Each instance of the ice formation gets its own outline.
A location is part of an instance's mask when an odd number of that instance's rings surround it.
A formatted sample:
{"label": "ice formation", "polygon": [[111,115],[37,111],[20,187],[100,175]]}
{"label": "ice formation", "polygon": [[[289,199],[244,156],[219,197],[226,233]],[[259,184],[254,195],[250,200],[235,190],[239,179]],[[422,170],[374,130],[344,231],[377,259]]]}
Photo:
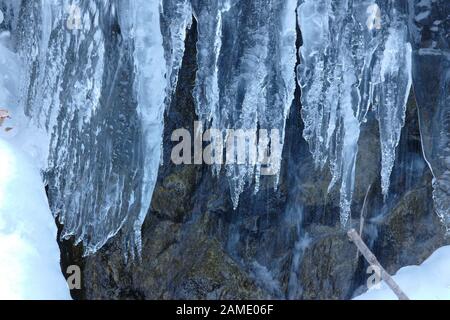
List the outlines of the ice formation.
{"label": "ice formation", "polygon": [[[201,121],[213,128],[221,130],[230,129],[241,129],[256,132],[258,128],[269,130],[279,130],[281,143],[283,142],[286,118],[294,97],[295,84],[296,42],[296,20],[295,16],[296,0],[282,1],[263,0],[247,1],[224,0],[194,0],[193,10],[198,23],[197,61],[199,66],[194,92],[197,113]],[[226,174],[229,178],[231,194],[234,206],[237,207],[244,185],[255,177],[258,186],[260,169],[259,164],[226,164]],[[278,174],[281,161],[281,154],[273,165],[273,171]],[[258,147],[263,149],[261,142]]]}
{"label": "ice formation", "polygon": [[[413,61],[436,61],[448,71],[448,42],[442,40],[448,29],[447,17],[436,18],[428,28],[437,36],[424,47],[417,38],[422,24],[433,18],[429,1],[412,1],[409,6],[401,1],[349,0],[160,0],[84,0],[30,1],[0,0],[6,27],[11,33],[14,45],[27,68],[21,77],[22,106],[36,132],[44,133],[38,143],[48,154],[48,162],[44,166],[52,210],[64,225],[63,237],[73,236],[84,244],[87,254],[94,252],[122,229],[125,235],[124,245],[130,253],[140,249],[140,229],[148,211],[160,163],[164,116],[176,88],[183,57],[186,34],[195,18],[198,38],[196,83],[193,90],[196,112],[204,127],[218,129],[224,137],[228,129],[241,129],[256,133],[260,129],[278,132],[274,136],[283,146],[286,121],[293,99],[297,79],[302,91],[302,116],[305,127],[304,134],[318,169],[329,166],[333,175],[328,189],[339,188],[341,221],[345,226],[351,213],[359,137],[368,112],[374,112],[379,122],[382,161],[381,182],[383,195],[388,196],[390,177],[405,116],[406,103],[411,87]],[[436,209],[445,224],[449,225],[450,166],[448,160],[448,72],[441,72],[441,83],[429,82],[415,90],[420,110],[424,153],[433,171]],[[233,205],[237,207],[245,185],[253,182],[257,191],[262,168],[259,162],[214,166],[216,174],[222,170],[228,177]],[[269,150],[278,154],[272,169],[276,176],[280,173],[281,150]],[[267,153],[267,137],[260,136],[256,146],[259,152]],[[302,43],[299,54],[300,62],[296,71],[297,55],[297,28],[301,29]],[[426,78],[427,70],[415,69],[417,83]],[[434,91],[432,107],[425,96]]]}
{"label": "ice formation", "polygon": [[149,208],[160,160],[163,126],[164,102],[167,86],[163,42],[160,24],[160,7],[157,1],[44,1],[22,2],[17,28],[13,30],[20,54],[28,67],[24,81],[24,109],[36,127],[45,129],[48,133],[49,158],[46,176],[53,213],[58,216],[64,227],[63,237],[75,236],[76,242],[83,241],[86,254],[94,252],[121,229],[127,234],[124,246],[133,254],[135,249],[140,250],[140,229]]}
{"label": "ice formation", "polygon": [[165,52],[165,58],[167,65],[167,73],[166,78],[168,82],[167,86],[166,105],[169,106],[177,84],[179,70],[180,70],[185,47],[185,42],[187,29],[191,29],[192,19],[192,7],[189,0],[163,0],[161,6],[161,31],[163,34],[163,40]]}
{"label": "ice formation", "polygon": [[[356,159],[361,126],[370,108],[376,111],[379,122],[382,154],[382,184],[383,194],[387,195],[389,187],[389,180],[395,157],[395,149],[399,142],[401,130],[404,124],[406,104],[411,85],[411,47],[407,39],[406,17],[393,1],[361,1],[303,0],[298,8],[298,19],[304,42],[300,50],[301,60],[298,69],[298,80],[302,90],[302,116],[305,124],[304,137],[309,143],[313,156],[318,168],[323,168],[328,162],[333,176],[329,189],[339,182],[340,190],[341,223],[345,226],[350,215],[355,175]],[[374,25],[373,19],[377,19]]]}

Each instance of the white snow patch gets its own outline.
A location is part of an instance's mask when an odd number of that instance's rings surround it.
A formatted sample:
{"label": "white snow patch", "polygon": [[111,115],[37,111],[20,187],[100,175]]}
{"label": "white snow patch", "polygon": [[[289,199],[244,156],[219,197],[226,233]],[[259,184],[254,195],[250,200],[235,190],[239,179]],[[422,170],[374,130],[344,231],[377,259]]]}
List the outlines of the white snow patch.
{"label": "white snow patch", "polygon": [[68,286],[62,274],[60,266],[59,248],[56,241],[57,231],[54,220],[49,208],[43,184],[38,167],[34,166],[33,160],[0,137],[0,276],[0,299],[70,299]]}
{"label": "white snow patch", "polygon": [[[47,151],[42,146],[43,137],[41,132],[32,128],[19,104],[21,64],[16,54],[8,48],[10,35],[3,32],[0,36],[0,109],[7,109],[12,118],[7,120],[0,129],[0,299],[70,299],[69,288],[63,276],[60,266],[60,252],[56,241],[57,231],[53,216],[50,211],[40,170],[45,162]],[[12,131],[4,132],[5,127],[11,127]]]}
{"label": "white snow patch", "polygon": [[[444,246],[435,251],[432,255],[419,266],[407,266],[400,269],[393,278],[410,299],[417,300],[450,300],[450,246]],[[374,287],[365,293],[355,298],[357,300],[394,300],[398,298],[395,295],[387,286],[383,281],[379,289]]]}

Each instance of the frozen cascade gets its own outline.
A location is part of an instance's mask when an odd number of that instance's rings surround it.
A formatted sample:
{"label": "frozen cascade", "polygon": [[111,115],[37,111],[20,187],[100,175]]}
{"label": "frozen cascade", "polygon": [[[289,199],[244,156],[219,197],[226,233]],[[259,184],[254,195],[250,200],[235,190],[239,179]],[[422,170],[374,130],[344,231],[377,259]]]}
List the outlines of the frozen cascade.
{"label": "frozen cascade", "polygon": [[[287,115],[294,97],[295,83],[294,69],[296,60],[296,21],[295,16],[296,0],[284,1],[262,0],[248,1],[226,0],[192,0],[193,10],[198,23],[197,61],[199,66],[194,93],[197,113],[201,121],[212,128],[222,130],[222,134],[225,138],[225,129],[241,129],[254,133],[259,128],[269,130],[278,130],[279,135],[272,135],[271,139],[278,139],[282,146]],[[234,207],[238,206],[239,198],[246,183],[255,178],[257,189],[261,167],[259,161],[253,162],[250,155],[245,163],[226,164],[226,175],[228,176]],[[270,151],[275,155],[271,170],[278,175],[281,162],[281,151],[273,147]],[[257,144],[260,152],[264,147],[265,136],[258,141],[250,141],[249,144]]]}
{"label": "frozen cascade", "polygon": [[371,107],[376,110],[379,121],[382,149],[382,175],[383,193],[387,195],[394,158],[405,116],[406,103],[411,83],[411,49],[407,41],[407,29],[403,27],[405,16],[393,1],[360,1],[303,0],[298,7],[298,19],[303,39],[303,44],[300,51],[301,61],[297,71],[298,81],[302,89],[302,116],[305,124],[304,137],[308,142],[317,167],[322,169],[328,162],[332,173],[332,180],[329,186],[330,191],[340,180],[340,199],[341,223],[345,226],[350,215],[352,198],[354,189],[355,169],[360,127]]}
{"label": "frozen cascade", "polygon": [[450,234],[450,98],[450,16],[450,3],[445,0],[433,1],[410,1],[410,28],[413,40],[414,50],[413,58],[414,62],[413,74],[415,94],[419,110],[420,129],[424,154],[433,174],[433,191],[434,207],[448,234]]}
{"label": "frozen cascade", "polygon": [[[168,0],[154,1],[132,0],[29,1],[20,3],[0,0],[8,5],[8,11],[24,16],[11,20],[10,27],[28,71],[22,82],[24,87],[23,105],[34,126],[48,133],[42,147],[49,148],[46,173],[52,210],[64,225],[64,237],[75,236],[77,241],[83,241],[87,254],[94,252],[121,229],[128,235],[125,245],[129,252],[140,248],[140,229],[149,207],[160,161],[164,111],[174,93],[183,56],[186,33],[194,16],[197,22],[197,71],[194,92],[196,111],[205,128],[215,128],[226,139],[226,129],[243,129],[250,133],[265,129],[255,142],[258,155],[266,153],[268,136],[283,145],[286,119],[294,97],[296,53],[296,13],[303,38],[297,79],[302,89],[304,133],[318,168],[329,165],[333,174],[329,189],[339,184],[340,194],[341,222],[345,225],[350,215],[360,128],[370,110],[374,111],[379,121],[382,153],[382,187],[384,195],[388,194],[390,176],[405,115],[405,106],[411,84],[411,47],[408,42],[404,8],[400,1],[302,0],[297,8],[297,0],[278,1],[274,0]],[[223,168],[229,180],[234,208],[238,206],[239,198],[245,186],[254,180],[257,192],[263,168],[248,158],[246,163],[226,163]],[[438,177],[436,173],[447,165],[436,164],[434,172],[436,179],[435,199],[439,198],[447,168]],[[276,174],[280,172],[281,152],[272,141],[270,148],[275,160],[271,169]]]}
{"label": "frozen cascade", "polygon": [[[127,236],[124,246],[133,254],[135,249],[140,250],[140,230],[149,206],[159,166],[163,126],[164,101],[166,88],[166,67],[160,23],[160,7],[157,1],[117,1],[89,0],[76,2],[66,0],[52,2],[46,1],[28,2],[22,7],[20,23],[18,29],[26,29],[26,37],[19,39],[22,54],[29,67],[27,89],[28,93],[24,100],[26,112],[37,126],[48,131],[50,150],[46,177],[49,185],[49,194],[53,212],[64,225],[63,237],[75,236],[77,242],[83,241],[86,254],[93,253],[122,228]],[[135,71],[131,77],[127,72],[127,68]]]}

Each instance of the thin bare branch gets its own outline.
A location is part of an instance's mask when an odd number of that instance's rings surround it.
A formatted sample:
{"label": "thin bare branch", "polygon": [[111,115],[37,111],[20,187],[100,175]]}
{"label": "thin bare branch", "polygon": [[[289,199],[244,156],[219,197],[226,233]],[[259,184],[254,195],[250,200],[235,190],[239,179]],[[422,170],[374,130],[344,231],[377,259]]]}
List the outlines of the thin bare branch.
{"label": "thin bare branch", "polygon": [[358,248],[369,264],[378,267],[381,272],[381,277],[389,287],[396,295],[400,300],[409,300],[408,296],[407,296],[393,279],[381,265],[378,261],[375,255],[374,255],[363,241],[355,229],[351,229],[348,233],[348,235],[353,242]]}

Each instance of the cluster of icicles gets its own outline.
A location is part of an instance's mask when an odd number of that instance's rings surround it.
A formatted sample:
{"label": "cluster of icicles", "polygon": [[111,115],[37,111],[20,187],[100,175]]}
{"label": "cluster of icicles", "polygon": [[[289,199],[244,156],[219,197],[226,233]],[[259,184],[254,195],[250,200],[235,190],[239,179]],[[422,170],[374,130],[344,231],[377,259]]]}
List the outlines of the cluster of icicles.
{"label": "cluster of icicles", "polygon": [[[412,82],[411,72],[412,48],[408,41],[407,15],[397,1],[301,0],[125,0],[33,1],[1,0],[15,20],[11,22],[12,29],[21,30],[16,35],[19,50],[29,69],[24,81],[27,94],[24,100],[25,111],[37,126],[47,130],[49,138],[49,186],[55,190],[51,206],[64,225],[64,237],[74,236],[83,243],[87,254],[95,252],[120,230],[128,235],[124,244],[129,252],[140,251],[142,223],[148,211],[160,164],[164,113],[175,91],[184,53],[185,38],[194,18],[197,23],[197,70],[194,94],[197,115],[205,126],[222,129],[278,129],[283,144],[286,120],[293,101],[296,84],[300,85],[302,92],[302,116],[305,124],[304,137],[308,142],[318,169],[329,166],[333,176],[329,188],[338,187],[340,191],[341,223],[345,226],[350,215],[360,128],[369,112],[375,112],[379,123],[382,157],[382,192],[386,195],[405,116],[406,105]],[[231,197],[235,208],[247,183],[260,180],[258,164],[235,164],[222,167],[229,180]],[[119,66],[127,63],[134,69],[132,92],[135,108],[110,112],[109,103],[127,96],[112,96],[123,77]],[[121,41],[111,44],[109,38],[114,22],[120,26]],[[299,51],[296,46],[297,29],[301,30],[303,43]],[[78,23],[78,27],[68,31],[68,18]],[[118,51],[116,61],[111,56],[111,51]],[[296,70],[298,54],[300,62]]]}

